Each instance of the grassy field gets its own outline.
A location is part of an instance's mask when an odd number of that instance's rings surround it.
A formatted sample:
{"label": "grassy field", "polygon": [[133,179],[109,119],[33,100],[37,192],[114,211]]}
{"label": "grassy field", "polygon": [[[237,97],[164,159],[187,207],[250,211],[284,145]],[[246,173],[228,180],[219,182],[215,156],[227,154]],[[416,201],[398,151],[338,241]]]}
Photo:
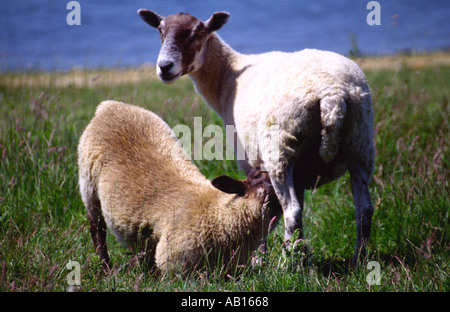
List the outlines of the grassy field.
{"label": "grassy field", "polygon": [[[108,242],[113,265],[111,274],[105,275],[94,252],[89,232],[85,209],[79,195],[76,160],[77,142],[84,128],[93,116],[97,104],[104,99],[113,99],[141,106],[156,112],[171,126],[184,123],[192,128],[194,115],[203,117],[203,124],[222,124],[221,119],[209,109],[195,92],[189,79],[183,78],[173,86],[166,86],[156,79],[153,67],[122,70],[73,71],[66,73],[2,73],[0,80],[0,291],[65,291],[68,286],[67,278],[71,271],[65,267],[71,260],[80,263],[81,284],[79,291],[450,291],[449,177],[450,153],[449,146],[449,109],[450,53],[440,53],[426,56],[399,56],[375,59],[359,59],[373,91],[377,155],[376,166],[370,188],[375,211],[368,254],[359,268],[348,268],[347,261],[352,256],[356,233],[353,204],[348,174],[339,180],[306,194],[304,223],[305,233],[311,252],[308,258],[309,265],[292,270],[289,264],[295,255],[282,255],[283,233],[282,223],[270,236],[264,266],[245,269],[241,275],[224,277],[218,271],[207,274],[199,272],[186,277],[176,275],[160,279],[150,274],[145,266],[132,263],[130,254],[109,234]],[[233,161],[195,161],[208,179],[224,173],[236,177],[244,177]],[[373,276],[374,269],[366,264],[377,260],[380,270],[380,284],[369,285],[366,278]]]}

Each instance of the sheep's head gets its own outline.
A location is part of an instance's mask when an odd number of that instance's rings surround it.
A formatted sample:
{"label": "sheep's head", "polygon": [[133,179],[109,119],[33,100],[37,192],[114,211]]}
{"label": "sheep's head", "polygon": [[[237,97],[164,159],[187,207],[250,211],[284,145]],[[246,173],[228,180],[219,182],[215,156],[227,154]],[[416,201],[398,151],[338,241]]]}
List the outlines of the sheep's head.
{"label": "sheep's head", "polygon": [[180,13],[166,17],[165,18],[152,11],[145,9],[140,9],[137,14],[147,23],[151,26],[156,28],[160,31],[162,44],[157,61],[157,74],[164,83],[173,83],[181,76],[187,74],[196,70],[202,66],[204,62],[204,47],[210,35],[215,31],[221,28],[228,20],[229,14],[225,12],[215,12],[208,20],[204,22],[186,13]]}
{"label": "sheep's head", "polygon": [[273,187],[268,173],[259,169],[261,168],[253,168],[248,172],[246,180],[237,180],[224,175],[214,178],[211,182],[214,186],[225,193],[236,194],[239,196],[254,197],[261,201],[261,205],[263,209],[267,208],[267,216],[271,221],[273,217],[279,217],[282,213],[282,209]]}

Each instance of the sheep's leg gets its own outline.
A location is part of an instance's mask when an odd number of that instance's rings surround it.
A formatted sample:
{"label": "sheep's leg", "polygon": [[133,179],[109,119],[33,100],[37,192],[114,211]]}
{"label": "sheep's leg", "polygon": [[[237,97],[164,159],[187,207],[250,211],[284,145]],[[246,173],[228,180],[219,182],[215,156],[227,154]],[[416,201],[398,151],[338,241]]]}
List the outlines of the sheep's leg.
{"label": "sheep's leg", "polygon": [[80,178],[80,189],[83,201],[88,212],[88,217],[90,225],[90,231],[96,254],[100,256],[104,270],[109,272],[109,265],[110,261],[107,250],[106,239],[106,234],[107,228],[101,210],[101,204],[96,194],[95,187],[88,183],[86,178]]}
{"label": "sheep's leg", "polygon": [[109,271],[109,267],[110,261],[109,256],[107,250],[106,237],[107,229],[106,224],[102,215],[97,213],[93,213],[89,210],[88,217],[90,224],[90,231],[94,246],[96,254],[99,255],[102,261],[102,265],[105,271]]}
{"label": "sheep's leg", "polygon": [[371,227],[371,221],[373,213],[373,209],[368,188],[368,183],[370,176],[361,164],[360,164],[351,161],[347,163],[351,180],[355,209],[355,216],[357,228],[357,240],[353,257],[351,262],[352,266],[356,264],[360,255],[364,255],[366,246],[370,235]]}
{"label": "sheep's leg", "polygon": [[[299,226],[300,231],[298,239],[303,239],[303,235],[302,218],[304,203],[304,189],[300,187],[295,187],[295,189],[296,197],[300,206],[300,214],[301,212],[300,221],[300,228]],[[302,246],[302,251],[306,252],[306,246],[304,246],[303,248]]]}
{"label": "sheep's leg", "polygon": [[303,196],[301,199],[301,204],[299,200],[298,200],[296,191],[294,185],[293,172],[294,174],[294,166],[293,164],[288,167],[288,172],[285,179],[271,179],[275,192],[279,200],[281,206],[283,210],[284,217],[285,231],[285,240],[289,240],[294,232],[296,230],[300,230],[299,238],[303,238],[302,224],[303,202]]}
{"label": "sheep's leg", "polygon": [[88,213],[89,225],[93,244],[94,242],[95,253],[100,256],[104,270],[109,272],[109,261],[108,250],[106,244],[106,224],[102,214],[101,204],[98,198],[95,183],[85,175],[80,175],[80,187],[81,197]]}

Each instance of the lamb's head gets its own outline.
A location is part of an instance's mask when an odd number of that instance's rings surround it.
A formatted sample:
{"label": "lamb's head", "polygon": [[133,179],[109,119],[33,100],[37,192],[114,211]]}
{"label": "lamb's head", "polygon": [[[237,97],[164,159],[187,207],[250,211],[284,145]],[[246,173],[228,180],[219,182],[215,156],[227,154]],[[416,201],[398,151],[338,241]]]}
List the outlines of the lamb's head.
{"label": "lamb's head", "polygon": [[151,26],[156,28],[160,31],[162,44],[157,61],[157,73],[161,80],[166,83],[173,83],[181,76],[187,74],[196,70],[203,65],[205,56],[205,46],[208,39],[213,32],[221,28],[228,20],[229,14],[225,12],[215,12],[208,20],[204,22],[186,13],[180,13],[166,17],[163,17],[152,11],[145,9],[140,9],[137,14],[147,23]]}
{"label": "lamb's head", "polygon": [[237,180],[224,175],[214,178],[211,182],[215,187],[224,192],[232,194],[237,194],[246,198],[250,198],[255,199],[261,203],[261,208],[266,216],[270,220],[281,215],[282,213],[282,209],[276,195],[269,176],[267,172],[259,170],[261,168],[252,168],[248,173],[246,180]]}

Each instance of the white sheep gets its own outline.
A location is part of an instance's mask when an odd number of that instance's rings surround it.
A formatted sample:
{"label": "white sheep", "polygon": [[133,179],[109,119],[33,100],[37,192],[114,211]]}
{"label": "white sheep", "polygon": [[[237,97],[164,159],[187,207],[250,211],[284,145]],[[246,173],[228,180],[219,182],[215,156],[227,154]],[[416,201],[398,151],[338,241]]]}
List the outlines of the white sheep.
{"label": "white sheep", "polygon": [[[240,143],[248,151],[257,150],[257,157],[238,159],[240,166],[247,172],[253,167],[261,167],[267,170],[284,212],[285,238],[289,239],[297,228],[302,236],[302,217],[304,190],[316,187],[341,177],[348,169],[351,178],[357,228],[357,241],[352,263],[356,262],[359,254],[363,251],[369,237],[373,212],[368,186],[374,163],[373,124],[370,90],[363,73],[356,63],[336,53],[309,49],[293,53],[272,52],[254,55],[246,55],[236,52],[214,33],[228,21],[229,14],[225,12],[216,12],[205,23],[186,13],[175,14],[165,18],[150,10],[142,9],[137,12],[145,22],[159,30],[161,34],[162,45],[157,62],[157,73],[163,82],[172,83],[185,74],[189,74],[197,90],[205,100],[223,119],[226,125],[235,125]],[[270,142],[273,138],[273,132],[278,133],[278,151]]]}
{"label": "white sheep", "polygon": [[254,169],[244,182],[225,176],[217,177],[211,182],[204,177],[193,163],[187,160],[187,155],[166,123],[155,114],[142,108],[114,101],[104,101],[98,107],[94,117],[81,136],[78,149],[79,183],[82,198],[88,212],[91,234],[95,249],[107,269],[110,261],[106,244],[106,228],[111,229],[117,239],[128,247],[136,254],[141,251],[145,253],[145,257],[150,263],[155,260],[157,268],[164,272],[179,269],[188,270],[206,263],[213,267],[220,256],[224,264],[244,264],[249,255],[267,235],[269,221],[281,215],[282,211],[267,173]]}

